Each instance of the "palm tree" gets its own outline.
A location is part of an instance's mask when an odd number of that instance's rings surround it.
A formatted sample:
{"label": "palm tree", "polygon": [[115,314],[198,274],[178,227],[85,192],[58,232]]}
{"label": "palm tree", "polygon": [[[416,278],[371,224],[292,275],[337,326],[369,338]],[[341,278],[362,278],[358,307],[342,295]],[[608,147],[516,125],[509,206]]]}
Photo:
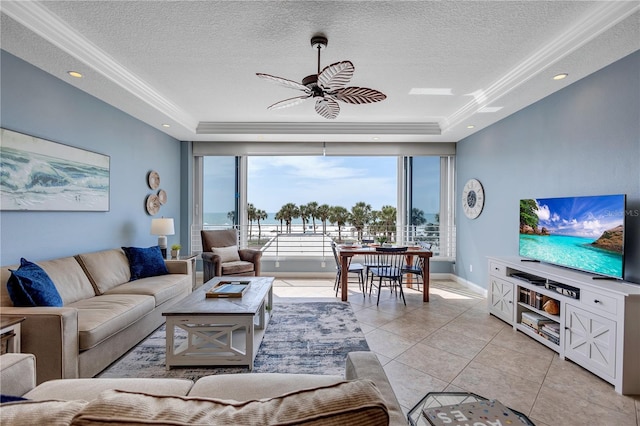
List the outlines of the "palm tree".
{"label": "palm tree", "polygon": [[394,239],[392,237],[395,231],[396,221],[396,217],[397,211],[395,207],[388,205],[384,205],[386,206],[382,206],[380,218],[385,231],[385,234],[390,240]]}
{"label": "palm tree", "polygon": [[415,226],[419,226],[424,224],[427,222],[425,217],[424,216],[424,211],[418,208],[412,208],[411,213],[411,224]]}
{"label": "palm tree", "polygon": [[278,232],[282,233],[282,232],[284,217],[282,213],[282,209],[275,214],[275,220],[279,220],[280,222],[280,231]]}
{"label": "palm tree", "polygon": [[293,203],[287,203],[281,207],[280,211],[282,214],[282,218],[285,222],[287,227],[287,232],[291,234],[291,229],[292,219],[300,216],[299,210],[297,206]]}
{"label": "palm tree", "polygon": [[248,203],[247,210],[247,218],[249,222],[249,240],[251,240],[252,236],[252,224],[255,219],[256,221],[256,209],[252,203]]}
{"label": "palm tree", "polygon": [[258,243],[260,243],[261,237],[261,225],[260,221],[262,220],[266,220],[268,217],[268,213],[267,215],[266,211],[260,209],[256,209],[255,214],[255,218],[257,221],[259,232],[258,239]]}
{"label": "palm tree", "polygon": [[371,213],[371,219],[369,227],[369,231],[370,235],[374,237],[378,235],[382,230],[382,227],[380,223],[381,213],[381,212],[377,210],[373,210]]}
{"label": "palm tree", "polygon": [[323,204],[316,208],[316,217],[320,219],[322,221],[323,233],[324,234],[326,234],[326,225],[331,213],[331,207],[327,204]]}
{"label": "palm tree", "polygon": [[310,202],[306,204],[307,208],[307,212],[311,218],[312,220],[313,228],[313,232],[315,235],[316,231],[316,225],[315,220],[318,216],[318,203],[316,202]]}
{"label": "palm tree", "polygon": [[357,202],[351,209],[350,223],[356,228],[358,236],[358,240],[362,240],[363,231],[365,226],[368,224],[371,219],[372,208],[371,205],[364,202]]}
{"label": "palm tree", "polygon": [[232,225],[235,225],[236,223],[236,212],[234,211],[230,211],[227,213],[227,217],[232,223]]}
{"label": "palm tree", "polygon": [[417,208],[412,208],[411,212],[410,225],[410,229],[411,235],[409,236],[410,240],[414,238],[414,236],[417,232],[417,227],[422,225],[428,222],[424,216],[424,210]]}
{"label": "palm tree", "polygon": [[310,215],[309,213],[308,206],[306,205],[300,205],[298,209],[299,215],[301,217],[302,221],[303,229],[303,233],[307,232],[306,231],[306,223],[308,220]]}
{"label": "palm tree", "polygon": [[331,223],[335,223],[338,227],[338,240],[342,242],[341,233],[341,229],[346,223],[350,221],[350,215],[349,211],[345,208],[341,206],[331,206],[331,211],[329,219]]}

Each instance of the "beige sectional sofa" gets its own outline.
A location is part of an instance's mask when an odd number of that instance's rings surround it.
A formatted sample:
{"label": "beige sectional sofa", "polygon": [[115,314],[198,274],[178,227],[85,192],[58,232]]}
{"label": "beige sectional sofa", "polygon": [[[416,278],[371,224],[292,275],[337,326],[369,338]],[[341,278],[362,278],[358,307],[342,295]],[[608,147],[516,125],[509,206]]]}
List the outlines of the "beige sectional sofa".
{"label": "beige sectional sofa", "polygon": [[22,324],[21,340],[22,352],[34,354],[37,358],[37,383],[53,379],[92,377],[116,360],[163,323],[162,311],[192,292],[192,273],[190,261],[172,260],[164,261],[170,274],[138,279],[132,282],[129,262],[122,249],[118,248],[34,263],[43,269],[52,280],[63,302],[63,307],[14,307],[7,290],[7,282],[12,273],[8,269],[17,270],[19,265],[3,266],[1,270],[0,295],[0,307],[3,315],[17,315],[27,318]]}
{"label": "beige sectional sofa", "polygon": [[344,376],[268,373],[228,374],[206,376],[194,382],[182,379],[71,379],[53,380],[35,387],[34,367],[35,359],[30,354],[6,354],[0,357],[0,379],[3,394],[22,396],[29,400],[3,404],[0,409],[0,423],[4,426],[23,424],[144,424],[289,425],[406,425],[407,421],[382,367],[375,354],[371,352],[353,352],[348,354]]}

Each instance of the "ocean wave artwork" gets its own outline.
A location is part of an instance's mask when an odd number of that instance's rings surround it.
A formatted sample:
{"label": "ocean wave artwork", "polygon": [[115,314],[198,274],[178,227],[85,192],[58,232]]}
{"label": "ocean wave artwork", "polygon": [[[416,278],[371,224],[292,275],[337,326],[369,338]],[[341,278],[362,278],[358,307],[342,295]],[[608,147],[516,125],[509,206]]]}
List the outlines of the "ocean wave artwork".
{"label": "ocean wave artwork", "polygon": [[0,206],[2,210],[39,211],[108,211],[110,190],[110,160],[108,156],[22,134],[5,129],[0,129]]}

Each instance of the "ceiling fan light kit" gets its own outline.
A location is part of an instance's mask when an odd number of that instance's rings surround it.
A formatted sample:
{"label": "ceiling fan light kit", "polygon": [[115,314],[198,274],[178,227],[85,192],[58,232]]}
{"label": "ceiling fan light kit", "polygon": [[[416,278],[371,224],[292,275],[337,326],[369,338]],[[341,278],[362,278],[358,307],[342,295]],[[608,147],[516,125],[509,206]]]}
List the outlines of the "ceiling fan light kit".
{"label": "ceiling fan light kit", "polygon": [[302,91],[304,95],[280,101],[269,106],[268,109],[280,109],[296,105],[310,98],[316,98],[315,110],[321,116],[327,119],[334,119],[340,114],[340,107],[337,101],[353,104],[361,104],[378,102],[386,99],[386,95],[376,90],[362,87],[345,87],[350,81],[355,69],[351,61],[343,61],[332,64],[321,70],[320,65],[321,50],[327,46],[328,42],[327,37],[320,35],[311,37],[311,46],[318,50],[318,60],[317,73],[304,77],[301,83],[263,73],[256,73],[258,77],[286,87]]}

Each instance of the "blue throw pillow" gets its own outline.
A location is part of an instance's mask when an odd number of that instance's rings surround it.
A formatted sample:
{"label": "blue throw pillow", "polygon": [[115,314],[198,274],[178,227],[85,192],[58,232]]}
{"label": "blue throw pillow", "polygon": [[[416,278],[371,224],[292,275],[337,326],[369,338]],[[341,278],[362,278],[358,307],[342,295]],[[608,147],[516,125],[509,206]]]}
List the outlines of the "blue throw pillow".
{"label": "blue throw pillow", "polygon": [[147,248],[127,247],[122,247],[122,248],[126,255],[129,262],[131,275],[131,281],[143,278],[161,275],[165,275],[169,273],[165,263],[159,245]]}
{"label": "blue throw pillow", "polygon": [[16,396],[0,394],[0,404],[3,403],[9,402],[24,401],[28,400],[28,399],[18,396]]}
{"label": "blue throw pillow", "polygon": [[54,284],[48,275],[40,266],[21,257],[21,266],[16,270],[11,270],[11,276],[7,283],[7,289],[14,306],[26,307],[45,306],[52,306],[59,307],[63,306],[63,302]]}

